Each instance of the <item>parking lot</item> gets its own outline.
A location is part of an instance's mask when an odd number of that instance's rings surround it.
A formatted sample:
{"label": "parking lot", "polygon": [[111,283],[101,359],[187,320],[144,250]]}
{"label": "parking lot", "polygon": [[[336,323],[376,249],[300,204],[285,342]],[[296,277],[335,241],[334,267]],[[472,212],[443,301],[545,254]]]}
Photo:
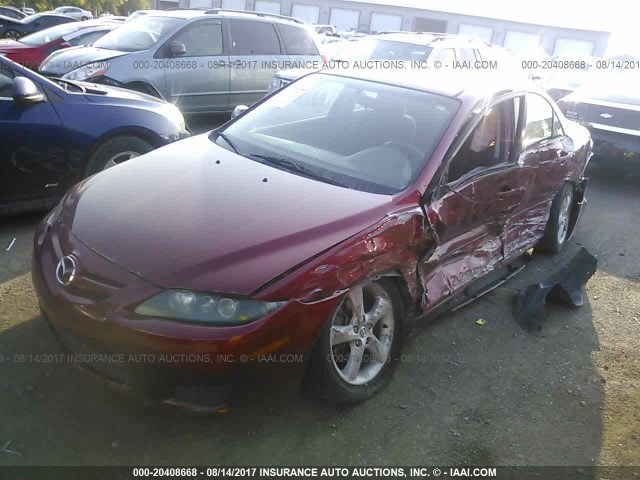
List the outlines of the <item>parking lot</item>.
{"label": "parking lot", "polygon": [[[520,275],[471,305],[446,316],[411,338],[390,386],[368,402],[351,408],[329,406],[301,395],[281,404],[263,403],[217,415],[197,415],[171,410],[145,409],[66,366],[33,361],[40,354],[60,352],[40,316],[29,273],[34,228],[42,215],[34,214],[4,218],[0,223],[0,390],[0,465],[170,465],[189,464],[262,465],[305,464],[339,465],[442,464],[547,465],[640,465],[640,397],[640,355],[637,348],[640,337],[640,263],[638,259],[637,211],[640,204],[639,178],[626,172],[591,167],[587,205],[577,231],[569,246],[557,258],[538,254]],[[581,244],[599,257],[599,269],[587,285],[588,302],[577,310],[550,304],[548,320],[538,334],[527,333],[514,322],[512,314],[516,288],[541,280],[573,255]],[[198,120],[195,130],[204,131],[217,121]]]}

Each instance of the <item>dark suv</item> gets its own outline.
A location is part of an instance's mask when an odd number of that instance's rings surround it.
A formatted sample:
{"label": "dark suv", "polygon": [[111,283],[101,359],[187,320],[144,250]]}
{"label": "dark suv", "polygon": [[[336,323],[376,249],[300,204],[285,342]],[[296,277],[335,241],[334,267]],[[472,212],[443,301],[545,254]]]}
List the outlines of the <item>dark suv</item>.
{"label": "dark suv", "polygon": [[307,61],[321,63],[318,50],[303,22],[289,17],[253,12],[214,9],[205,11],[187,10],[150,13],[130,21],[96,41],[91,47],[73,48],[66,52],[55,52],[44,61],[41,72],[48,76],[125,87],[154,95],[176,104],[186,113],[201,113],[232,110],[236,105],[255,103],[266,94],[273,74],[292,62]]}

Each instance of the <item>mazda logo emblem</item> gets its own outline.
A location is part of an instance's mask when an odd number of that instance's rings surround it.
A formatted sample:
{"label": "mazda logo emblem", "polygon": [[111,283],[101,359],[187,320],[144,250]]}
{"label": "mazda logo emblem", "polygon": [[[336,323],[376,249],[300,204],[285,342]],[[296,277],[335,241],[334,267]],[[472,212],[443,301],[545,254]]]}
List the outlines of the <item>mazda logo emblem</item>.
{"label": "mazda logo emblem", "polygon": [[77,268],[75,259],[69,255],[65,255],[59,262],[56,268],[56,277],[58,281],[61,285],[66,286],[72,282],[75,277]]}
{"label": "mazda logo emblem", "polygon": [[607,119],[608,119],[612,118],[612,115],[607,113],[602,113],[604,114],[600,114],[601,117]]}

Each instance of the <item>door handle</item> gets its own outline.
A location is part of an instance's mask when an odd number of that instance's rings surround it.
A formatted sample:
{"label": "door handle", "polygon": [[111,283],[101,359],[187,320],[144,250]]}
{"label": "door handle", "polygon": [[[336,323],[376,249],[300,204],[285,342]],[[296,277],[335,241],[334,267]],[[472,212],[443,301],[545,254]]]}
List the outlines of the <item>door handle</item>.
{"label": "door handle", "polygon": [[512,190],[510,186],[506,185],[502,185],[504,186],[501,186],[499,193],[504,193],[508,192]]}

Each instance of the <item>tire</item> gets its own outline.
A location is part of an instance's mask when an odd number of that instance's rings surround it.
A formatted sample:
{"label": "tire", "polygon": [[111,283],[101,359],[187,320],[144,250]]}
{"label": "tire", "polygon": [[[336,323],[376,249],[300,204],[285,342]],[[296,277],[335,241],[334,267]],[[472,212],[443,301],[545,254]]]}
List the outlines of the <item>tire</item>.
{"label": "tire", "polygon": [[5,37],[6,38],[15,40],[21,38],[22,35],[16,30],[11,29],[6,32]]}
{"label": "tire", "polygon": [[546,252],[555,254],[559,253],[566,243],[570,233],[570,226],[574,195],[572,184],[565,183],[557,194],[552,203],[549,219],[548,219],[544,234],[538,245],[539,249]]}
{"label": "tire", "polygon": [[[394,283],[389,278],[376,281],[361,283],[350,289],[323,328],[311,357],[305,384],[317,395],[332,403],[353,404],[367,400],[382,390],[389,382],[397,364],[403,341],[403,311],[400,295]],[[362,298],[364,316],[353,315],[354,306]],[[369,321],[366,317],[376,311],[376,316]],[[375,351],[375,345],[381,346],[382,350]],[[353,362],[358,356],[363,363]],[[357,325],[359,333],[354,332]]]}
{"label": "tire", "polygon": [[142,155],[153,150],[153,146],[140,138],[132,136],[119,136],[108,140],[96,149],[88,163],[86,170],[86,176],[92,175],[134,157]]}
{"label": "tire", "polygon": [[81,21],[85,21],[88,20],[88,17],[84,16],[82,18],[81,16]]}

